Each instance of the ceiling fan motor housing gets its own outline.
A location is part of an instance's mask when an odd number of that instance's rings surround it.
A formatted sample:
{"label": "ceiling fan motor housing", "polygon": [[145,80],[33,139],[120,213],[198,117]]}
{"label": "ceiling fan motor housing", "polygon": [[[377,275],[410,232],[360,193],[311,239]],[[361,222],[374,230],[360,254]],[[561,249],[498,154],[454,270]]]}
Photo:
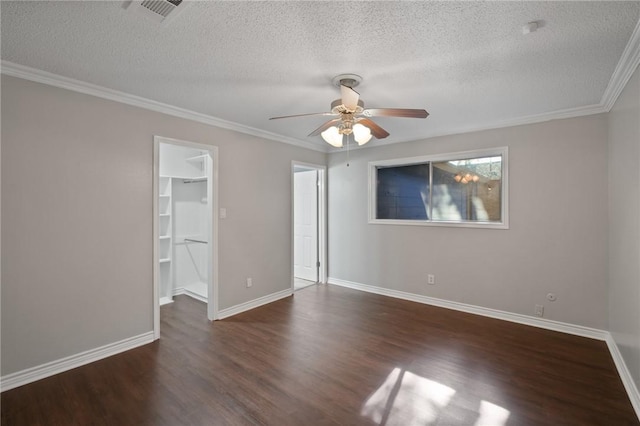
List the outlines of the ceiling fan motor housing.
{"label": "ceiling fan motor housing", "polygon": [[[335,114],[342,114],[350,112],[343,104],[342,99],[336,99],[331,104],[331,112]],[[364,103],[362,100],[358,100],[358,104],[356,108],[352,113],[362,113],[364,110]]]}
{"label": "ceiling fan motor housing", "polygon": [[352,133],[353,131],[353,125],[354,123],[353,118],[351,115],[350,119],[345,119],[345,117],[343,117],[343,119],[342,123],[338,126],[338,130],[339,134],[348,135]]}

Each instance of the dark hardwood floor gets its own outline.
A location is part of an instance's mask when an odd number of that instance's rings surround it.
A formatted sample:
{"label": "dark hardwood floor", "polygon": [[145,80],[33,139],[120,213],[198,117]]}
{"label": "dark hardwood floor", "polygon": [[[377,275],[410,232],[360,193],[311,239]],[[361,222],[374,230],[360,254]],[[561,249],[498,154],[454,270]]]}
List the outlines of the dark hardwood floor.
{"label": "dark hardwood floor", "polygon": [[180,295],[173,304],[162,307],[162,340],[1,394],[2,425],[16,425],[402,425],[639,425],[605,343],[603,342],[332,286],[319,285],[300,290],[294,296],[222,321],[208,323],[204,304]]}

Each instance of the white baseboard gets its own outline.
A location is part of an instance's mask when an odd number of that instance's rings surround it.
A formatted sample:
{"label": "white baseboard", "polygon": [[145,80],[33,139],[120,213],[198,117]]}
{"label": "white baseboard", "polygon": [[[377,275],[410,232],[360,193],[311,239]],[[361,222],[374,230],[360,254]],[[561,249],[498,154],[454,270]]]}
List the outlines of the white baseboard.
{"label": "white baseboard", "polygon": [[175,296],[185,294],[185,289],[182,287],[178,287],[180,288],[176,288],[172,289],[172,293],[171,296],[164,297],[160,297],[159,301],[159,305],[162,306],[168,304],[173,303],[173,296]]}
{"label": "white baseboard", "polygon": [[344,287],[387,296],[416,302],[498,319],[537,327],[604,341],[607,337],[608,333],[607,331],[566,323],[545,319],[532,317],[520,314],[451,301],[395,290],[358,283],[329,277],[328,283]]}
{"label": "white baseboard", "polygon": [[631,375],[615,341],[612,335],[609,332],[606,341],[607,345],[609,349],[621,379],[629,397],[632,405],[639,419],[640,419],[640,393]]}
{"label": "white baseboard", "polygon": [[551,330],[584,337],[605,341],[607,345],[636,414],[640,420],[640,393],[610,332],[606,331],[567,323],[531,317],[524,315],[477,306],[430,297],[343,280],[329,277],[328,284],[340,286],[362,291],[426,304],[498,319]]}
{"label": "white baseboard", "polygon": [[[425,296],[348,281],[330,277],[326,283],[362,291],[460,311],[566,333],[605,341],[608,347],[619,374],[636,414],[640,419],[640,393],[611,334],[607,331],[554,321],[529,317],[518,314]],[[154,341],[154,335],[152,331],[146,333],[44,364],[0,377],[0,392],[2,392],[82,366]],[[223,319],[281,299],[292,295],[292,289],[288,289],[265,296],[219,311],[218,319]],[[185,289],[176,289],[174,295],[183,294]]]}
{"label": "white baseboard", "polygon": [[255,308],[281,299],[292,295],[293,293],[290,287],[289,289],[284,290],[265,296],[228,308],[220,310],[218,313],[218,320],[224,319]]}
{"label": "white baseboard", "polygon": [[208,303],[208,299],[197,293],[185,288],[183,292],[183,294],[188,296],[199,301],[206,303]]}
{"label": "white baseboard", "polygon": [[154,333],[151,331],[146,333],[103,346],[86,351],[28,369],[6,375],[0,378],[0,390],[2,392],[58,374],[105,358],[152,342],[154,341]]}
{"label": "white baseboard", "polygon": [[186,295],[192,298],[205,303],[209,303],[207,298],[202,296],[195,292],[191,291],[187,288],[183,287],[178,287],[180,288],[175,288],[171,291],[173,296],[182,295]]}
{"label": "white baseboard", "polygon": [[170,297],[161,297],[159,300],[159,305],[162,306],[168,304],[173,303],[173,299]]}

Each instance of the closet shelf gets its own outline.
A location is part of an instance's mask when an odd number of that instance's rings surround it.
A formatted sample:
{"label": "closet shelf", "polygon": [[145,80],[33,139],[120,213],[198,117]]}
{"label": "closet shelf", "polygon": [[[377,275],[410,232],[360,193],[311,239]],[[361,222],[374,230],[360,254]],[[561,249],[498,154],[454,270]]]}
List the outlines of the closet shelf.
{"label": "closet shelf", "polygon": [[161,177],[173,179],[187,179],[191,180],[196,179],[205,179],[208,177],[206,176],[181,176],[175,175],[173,176],[161,176]]}
{"label": "closet shelf", "polygon": [[[212,241],[209,232],[209,223],[212,206],[210,197],[213,174],[211,174],[211,156],[207,150],[193,149],[177,149],[174,155],[172,150],[167,151],[170,155],[163,164],[168,167],[160,172],[161,179],[157,187],[155,206],[156,211],[155,236],[155,270],[158,280],[158,296],[166,303],[170,302],[173,295],[184,294],[201,301],[207,302],[208,285]],[[198,283],[193,282],[194,278],[198,279]]]}
{"label": "closet shelf", "polygon": [[202,177],[184,178],[183,179],[183,183],[191,183],[202,182],[206,182],[208,178],[205,176],[200,176]]}

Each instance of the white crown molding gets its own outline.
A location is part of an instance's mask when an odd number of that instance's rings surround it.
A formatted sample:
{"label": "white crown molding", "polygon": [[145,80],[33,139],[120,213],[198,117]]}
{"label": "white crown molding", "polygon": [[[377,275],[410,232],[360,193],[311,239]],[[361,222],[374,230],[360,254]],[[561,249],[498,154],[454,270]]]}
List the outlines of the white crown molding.
{"label": "white crown molding", "polygon": [[[540,123],[555,120],[566,119],[603,113],[608,112],[603,105],[597,104],[579,107],[563,109],[547,113],[525,116],[512,119],[493,122],[488,124],[454,128],[440,132],[434,132],[426,134],[424,138],[416,140],[399,142],[404,143],[418,142],[438,137],[442,137],[504,128]],[[374,148],[393,144],[398,142],[388,142],[381,140],[373,144],[368,144],[361,146],[350,146],[351,151],[362,149]],[[333,148],[328,152],[332,154],[343,152],[344,148]]]}
{"label": "white crown molding", "polygon": [[1,73],[6,75],[20,78],[93,96],[181,118],[262,138],[288,144],[321,152],[327,152],[326,147],[307,141],[293,138],[266,131],[196,112],[111,89],[18,64],[2,59],[1,64]]}
{"label": "white crown molding", "polygon": [[154,333],[151,331],[146,333],[103,346],[86,351],[44,364],[17,372],[0,377],[0,390],[2,392],[55,375],[108,357],[152,342],[154,341]]}
{"label": "white crown molding", "polygon": [[[345,148],[334,148],[328,145],[319,145],[308,141],[287,137],[192,111],[151,100],[89,83],[3,60],[1,64],[1,73],[7,75],[106,99],[221,128],[227,129],[254,136],[330,154],[344,152]],[[603,105],[599,104],[561,110],[490,123],[485,125],[453,128],[442,132],[427,134],[421,140],[439,137],[515,126],[602,113],[608,111]],[[350,146],[349,150],[368,149],[398,143],[381,140],[374,144],[368,144],[361,146]],[[630,50],[631,41],[625,50]],[[625,85],[632,73],[624,81]]]}
{"label": "white crown molding", "polygon": [[[427,133],[424,138],[408,142],[414,142],[439,137],[483,131],[538,123],[555,120],[572,118],[610,112],[616,101],[631,77],[640,64],[640,20],[639,20],[618,62],[600,102],[596,104],[559,110],[545,113],[526,116],[479,125],[458,127],[439,132]],[[384,140],[380,140],[375,143],[361,146],[350,146],[350,150],[367,149],[394,144],[394,142],[388,142]],[[329,148],[328,153],[333,154],[342,152],[344,148]]]}
{"label": "white crown molding", "polygon": [[[255,136],[321,152],[333,154],[343,152],[345,148],[335,148],[281,135],[177,107],[118,91],[3,60],[1,64],[1,72],[4,74],[74,91],[190,120]],[[544,122],[609,112],[617,99],[640,63],[640,20],[639,20],[618,62],[600,102],[596,104],[519,117],[512,119],[493,122],[481,125],[456,127],[441,132],[427,133],[422,140],[440,137]],[[398,143],[381,140],[376,143],[359,146],[350,146],[350,150],[367,149]]]}
{"label": "white crown molding", "polygon": [[639,20],[631,36],[613,73],[600,103],[607,112],[611,110],[619,96],[637,68],[640,63],[640,20]]}
{"label": "white crown molding", "polygon": [[224,319],[258,307],[287,297],[293,295],[292,289],[288,287],[288,289],[277,292],[246,302],[233,306],[229,308],[223,309],[218,312],[218,320]]}
{"label": "white crown molding", "polygon": [[336,285],[362,291],[381,295],[454,310],[512,322],[565,333],[605,341],[608,333],[607,331],[567,323],[532,317],[525,315],[457,302],[395,290],[364,284],[343,280],[337,278],[329,277],[328,284]]}
{"label": "white crown molding", "polygon": [[430,135],[429,137],[445,136],[490,130],[525,125],[535,124],[555,120],[566,119],[597,114],[608,112],[599,104],[564,109],[551,112],[525,116],[507,120],[498,121],[483,125],[456,128],[456,131],[446,132],[439,134]]}

